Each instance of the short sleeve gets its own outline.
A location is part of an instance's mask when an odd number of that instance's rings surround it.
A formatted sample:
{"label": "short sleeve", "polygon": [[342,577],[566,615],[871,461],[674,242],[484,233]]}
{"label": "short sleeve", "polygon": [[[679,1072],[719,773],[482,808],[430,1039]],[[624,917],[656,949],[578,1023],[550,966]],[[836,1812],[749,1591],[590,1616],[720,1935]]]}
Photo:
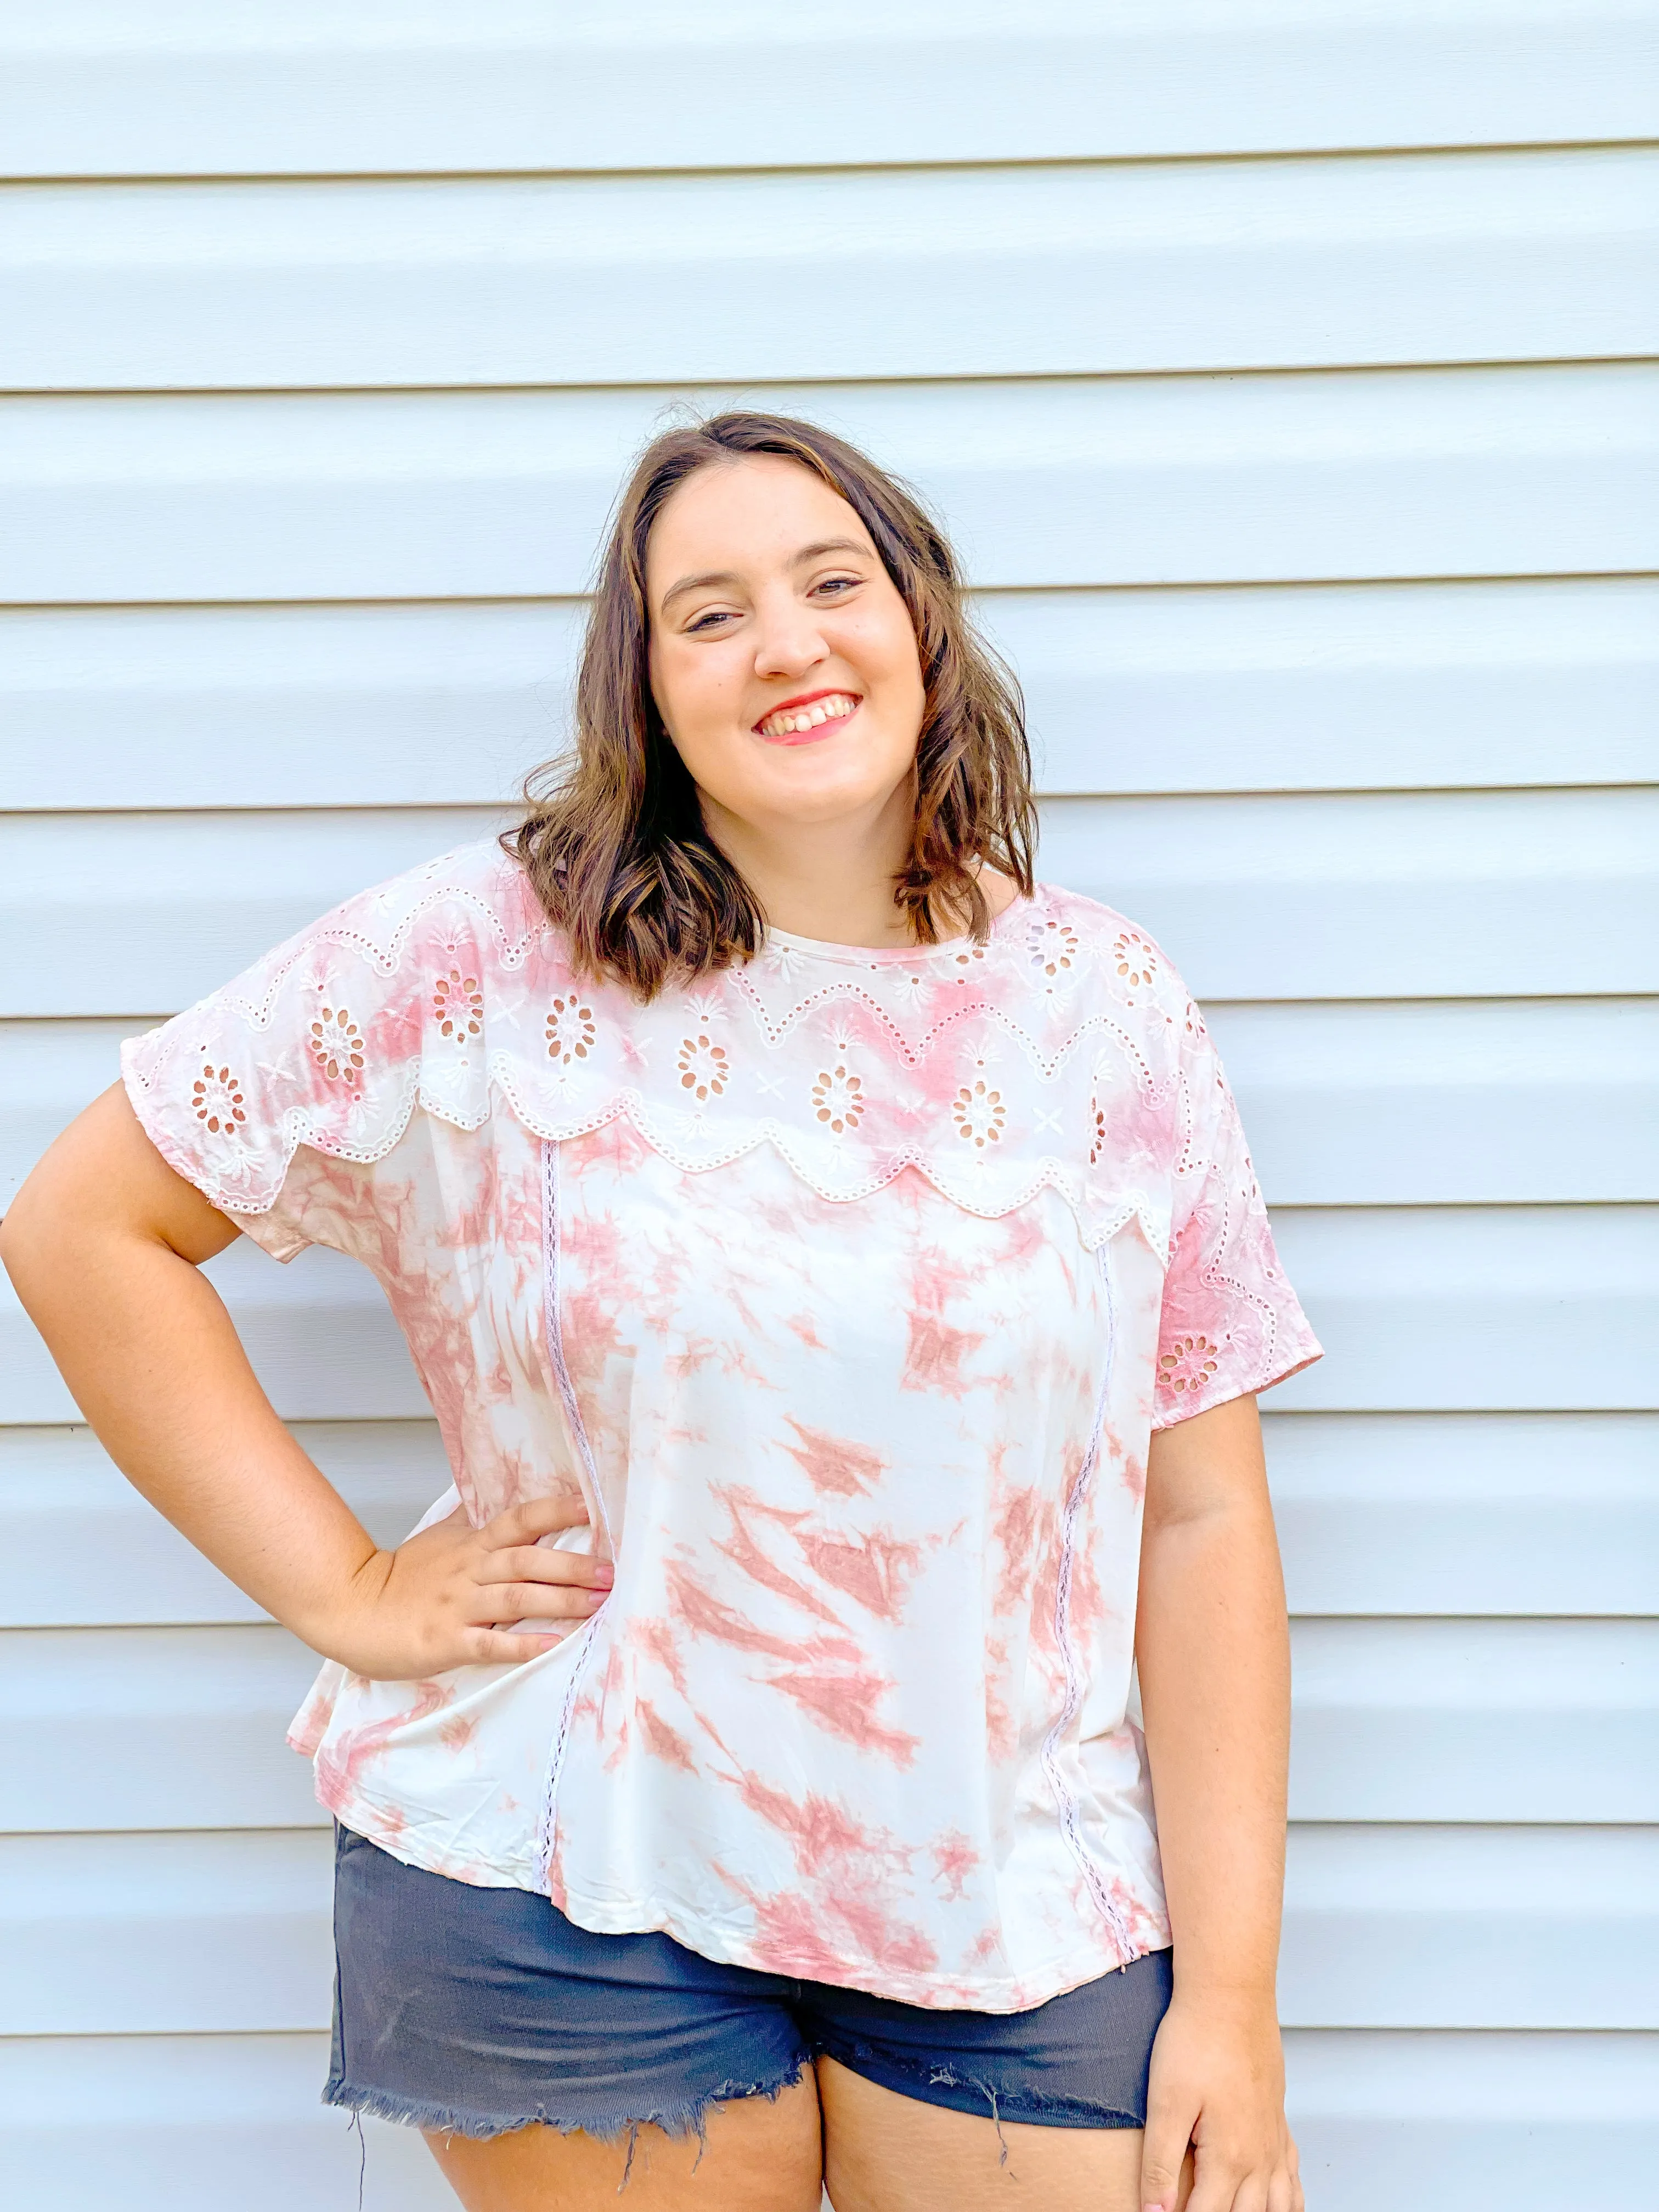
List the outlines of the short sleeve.
{"label": "short sleeve", "polygon": [[287,1260],[313,1242],[350,1250],[374,1201],[368,1164],[385,1155],[406,1127],[420,1089],[421,984],[418,962],[382,954],[371,926],[376,893],[363,893],[285,942],[207,997],[122,1048],[123,1082],[140,1123],[168,1164],[275,1257]]}
{"label": "short sleeve", "polygon": [[1154,1403],[1154,1427],[1165,1427],[1238,1396],[1261,1391],[1316,1360],[1322,1352],[1280,1264],[1237,1109],[1214,1045],[1195,1007],[1188,1006],[1176,1093],[1183,1126],[1175,1172],[1170,1250],[1163,1296]]}

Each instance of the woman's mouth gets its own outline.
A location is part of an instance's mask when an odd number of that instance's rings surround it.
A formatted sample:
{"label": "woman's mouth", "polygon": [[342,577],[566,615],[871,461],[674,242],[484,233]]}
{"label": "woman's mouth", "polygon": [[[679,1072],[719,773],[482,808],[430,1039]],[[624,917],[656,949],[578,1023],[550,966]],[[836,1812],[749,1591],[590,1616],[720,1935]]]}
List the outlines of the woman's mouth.
{"label": "woman's mouth", "polygon": [[828,691],[787,702],[774,710],[755,726],[756,734],[769,744],[795,745],[814,742],[844,727],[860,704],[860,696],[842,691]]}

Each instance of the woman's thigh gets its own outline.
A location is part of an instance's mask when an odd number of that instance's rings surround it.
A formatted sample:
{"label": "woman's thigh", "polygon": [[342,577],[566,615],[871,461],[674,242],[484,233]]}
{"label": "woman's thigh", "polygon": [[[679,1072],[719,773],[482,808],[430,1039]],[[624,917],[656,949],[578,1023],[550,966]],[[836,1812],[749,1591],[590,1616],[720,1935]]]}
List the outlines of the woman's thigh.
{"label": "woman's thigh", "polygon": [[[1043,2207],[1043,2212],[1142,2212],[1139,2185],[1143,2130],[1137,2128],[1057,2128],[983,2118],[908,2097],[864,2078],[829,2057],[817,2060],[823,2136],[825,2181],[836,2212],[982,2212],[982,2208]],[[1191,2154],[1182,2166],[1177,2206],[1185,2206],[1193,2185]]]}
{"label": "woman's thigh", "polygon": [[630,2150],[627,2136],[616,2142],[537,2125],[483,2141],[429,2133],[426,2139],[466,2212],[614,2212],[620,2201],[628,2212],[679,2212],[679,2208],[708,2207],[710,2212],[819,2212],[822,2191],[821,2133],[817,2097],[811,2069],[774,2098],[756,2094],[709,2108],[702,2146],[696,2136],[671,2136],[651,2124],[639,2127]]}

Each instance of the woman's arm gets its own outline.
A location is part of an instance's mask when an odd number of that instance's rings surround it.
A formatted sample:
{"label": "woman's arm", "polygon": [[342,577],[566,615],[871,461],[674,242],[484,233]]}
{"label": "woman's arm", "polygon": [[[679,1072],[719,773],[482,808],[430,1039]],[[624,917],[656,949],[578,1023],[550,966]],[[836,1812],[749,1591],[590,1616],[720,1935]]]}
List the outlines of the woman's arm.
{"label": "woman's arm", "polygon": [[1142,2203],[1174,2212],[1178,2175],[1190,2136],[1196,2177],[1187,2212],[1231,2212],[1235,2203],[1273,2212],[1302,2212],[1296,2150],[1285,2124],[1283,2060],[1276,2006],[1276,1972],[1282,1905],[1290,1714],[1289,1640],[1283,1583],[1254,1397],[1245,1395],[1153,1433],[1149,1452],[1136,1640],[1137,1662],[1164,1875],[1174,1938],[1175,1994],[1154,2047],[1143,2160]]}
{"label": "woman's arm", "polygon": [[476,1532],[460,1512],[393,1551],[381,1551],[277,1417],[253,1373],[223,1303],[198,1268],[240,1232],[160,1157],[118,1085],[94,1102],[46,1153],[0,1224],[0,1257],[82,1410],[117,1465],[173,1524],[250,1596],[318,1651],[369,1676],[411,1680],[470,1662],[522,1661],[549,1647],[555,1636],[502,1632],[490,1624],[530,1618],[586,1618],[610,1584],[609,1565],[581,1554],[536,1547],[536,1538],[586,1518],[580,1500],[563,1496],[516,1508]]}

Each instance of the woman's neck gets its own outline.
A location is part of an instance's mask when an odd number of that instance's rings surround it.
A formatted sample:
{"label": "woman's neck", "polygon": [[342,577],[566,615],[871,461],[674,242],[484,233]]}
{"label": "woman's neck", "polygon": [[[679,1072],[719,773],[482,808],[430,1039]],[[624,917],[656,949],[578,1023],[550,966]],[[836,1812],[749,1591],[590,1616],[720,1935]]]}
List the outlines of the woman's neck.
{"label": "woman's neck", "polygon": [[[907,795],[903,806],[885,808],[878,822],[839,822],[769,829],[739,820],[704,802],[708,832],[748,883],[771,926],[788,934],[829,943],[887,949],[904,947],[915,941],[908,913],[893,901],[894,884],[908,859],[914,817]],[[1000,913],[1017,894],[1017,884],[994,870],[983,866],[978,875],[994,915]],[[965,916],[935,912],[935,926],[941,939],[965,933]]]}

